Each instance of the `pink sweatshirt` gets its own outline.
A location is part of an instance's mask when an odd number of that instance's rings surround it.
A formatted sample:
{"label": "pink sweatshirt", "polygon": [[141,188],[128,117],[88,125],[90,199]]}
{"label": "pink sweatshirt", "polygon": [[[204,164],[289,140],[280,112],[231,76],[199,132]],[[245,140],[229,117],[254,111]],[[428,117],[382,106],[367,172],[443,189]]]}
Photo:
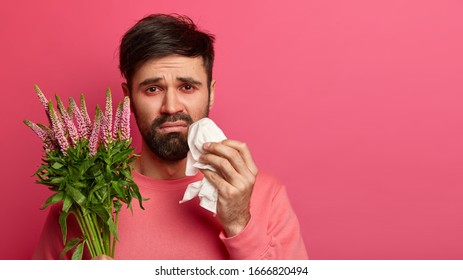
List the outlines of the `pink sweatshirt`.
{"label": "pink sweatshirt", "polygon": [[[284,187],[268,174],[259,173],[254,188],[251,200],[251,219],[245,229],[237,235],[230,238],[226,237],[220,224],[212,213],[199,206],[199,202],[197,198],[179,205],[188,184],[202,179],[201,172],[196,176],[173,180],[159,180],[144,176],[137,172],[133,171],[135,181],[138,185],[142,196],[150,199],[143,202],[144,210],[140,209],[137,200],[133,200],[133,213],[123,207],[119,216],[119,222],[118,229],[119,241],[116,246],[115,259],[281,259],[308,259],[304,243],[300,233],[299,223],[291,207]],[[51,209],[46,221],[39,243],[34,253],[33,259],[58,259],[63,247],[60,228],[58,220],[61,205],[54,205]],[[68,218],[68,238],[78,236],[80,231],[73,219]]]}

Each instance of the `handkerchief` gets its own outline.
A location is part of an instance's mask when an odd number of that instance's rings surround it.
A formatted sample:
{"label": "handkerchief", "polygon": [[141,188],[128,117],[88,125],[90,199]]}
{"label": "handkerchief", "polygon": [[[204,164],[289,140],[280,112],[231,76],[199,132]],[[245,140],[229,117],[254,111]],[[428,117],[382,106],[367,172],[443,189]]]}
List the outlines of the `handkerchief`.
{"label": "handkerchief", "polygon": [[[216,172],[215,168],[210,165],[198,162],[200,156],[204,153],[203,144],[207,142],[219,142],[227,139],[221,129],[209,118],[203,118],[194,123],[189,127],[188,138],[189,151],[187,156],[186,171],[187,176],[195,176],[200,169],[208,169]],[[215,187],[205,176],[202,180],[189,184],[180,203],[190,200],[197,196],[200,198],[200,206],[216,214],[218,193]]]}

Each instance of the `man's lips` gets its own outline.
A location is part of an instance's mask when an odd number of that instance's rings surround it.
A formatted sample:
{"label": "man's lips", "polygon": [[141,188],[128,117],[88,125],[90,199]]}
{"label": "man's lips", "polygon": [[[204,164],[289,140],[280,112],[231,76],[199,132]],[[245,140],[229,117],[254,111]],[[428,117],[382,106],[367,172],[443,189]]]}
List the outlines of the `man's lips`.
{"label": "man's lips", "polygon": [[160,125],[158,129],[159,129],[161,133],[180,132],[187,130],[188,126],[184,121],[177,121],[173,122],[166,122]]}

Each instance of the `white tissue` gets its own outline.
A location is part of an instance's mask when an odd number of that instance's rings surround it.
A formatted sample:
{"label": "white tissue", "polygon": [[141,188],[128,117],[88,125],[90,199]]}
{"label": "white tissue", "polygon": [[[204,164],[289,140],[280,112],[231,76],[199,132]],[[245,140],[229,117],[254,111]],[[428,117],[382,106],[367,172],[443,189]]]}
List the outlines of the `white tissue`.
{"label": "white tissue", "polygon": [[[208,169],[212,171],[215,171],[214,167],[198,162],[200,156],[204,153],[203,144],[207,142],[219,142],[227,139],[221,129],[209,118],[203,118],[194,123],[189,127],[188,138],[188,144],[190,149],[187,156],[186,171],[187,176],[195,176],[200,169]],[[202,180],[189,184],[180,203],[188,201],[197,196],[200,198],[200,206],[214,213],[216,213],[218,194],[216,189],[208,179],[204,177]]]}

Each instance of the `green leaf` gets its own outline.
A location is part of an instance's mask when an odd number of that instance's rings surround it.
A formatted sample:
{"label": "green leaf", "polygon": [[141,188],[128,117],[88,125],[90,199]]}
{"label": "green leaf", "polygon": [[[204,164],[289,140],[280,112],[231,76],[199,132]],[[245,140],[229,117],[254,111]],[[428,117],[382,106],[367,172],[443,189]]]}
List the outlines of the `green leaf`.
{"label": "green leaf", "polygon": [[67,195],[65,195],[63,203],[62,211],[64,212],[68,212],[71,207],[73,203],[72,204],[72,199]]}
{"label": "green leaf", "polygon": [[123,190],[120,185],[113,181],[114,182],[111,182],[112,189],[114,190],[117,195],[116,197],[120,199],[125,202],[126,200],[126,196]]}
{"label": "green leaf", "polygon": [[84,247],[85,241],[84,241],[78,245],[75,250],[73,254],[71,259],[74,260],[82,260],[83,251]]}
{"label": "green leaf", "polygon": [[58,162],[56,162],[51,166],[55,169],[59,169],[64,166]]}
{"label": "green leaf", "polygon": [[119,212],[121,210],[122,206],[121,202],[118,200],[114,200],[113,203],[115,212]]}
{"label": "green leaf", "polygon": [[115,240],[118,240],[117,230],[117,226],[116,225],[113,221],[114,220],[110,219],[107,222],[107,223],[109,227],[110,232],[113,234]]}
{"label": "green leaf", "polygon": [[102,205],[97,205],[95,206],[87,208],[91,211],[92,211],[97,214],[98,217],[100,217],[100,219],[106,223],[107,223],[108,220],[111,220],[111,215],[106,208]]}
{"label": "green leaf", "polygon": [[41,208],[42,210],[49,206],[49,205],[54,204],[61,201],[64,197],[64,193],[63,192],[59,192],[50,196],[42,206]]}
{"label": "green leaf", "polygon": [[99,184],[95,185],[89,193],[87,199],[91,201],[92,201],[93,198],[95,193],[96,192],[105,187],[107,187],[103,184]]}
{"label": "green leaf", "polygon": [[46,172],[46,166],[45,165],[41,165],[38,169],[33,175],[37,175],[40,174],[44,169]]}
{"label": "green leaf", "polygon": [[50,183],[58,184],[64,181],[64,177],[53,177],[50,181]]}
{"label": "green leaf", "polygon": [[114,156],[115,157],[111,160],[114,162],[119,162],[127,158],[132,152],[131,150],[123,150],[123,151]]}
{"label": "green leaf", "polygon": [[81,181],[73,181],[71,184],[75,187],[79,189],[84,188],[86,188],[88,185],[85,183]]}
{"label": "green leaf", "polygon": [[69,214],[69,212],[62,212],[59,217],[59,222],[61,229],[62,234],[63,244],[66,244],[67,234],[67,218]]}
{"label": "green leaf", "polygon": [[79,238],[72,238],[65,246],[63,250],[60,255],[60,259],[62,259],[67,252],[73,248],[78,244],[80,243],[83,244],[83,239]]}
{"label": "green leaf", "polygon": [[[110,194],[107,187],[103,187],[105,188],[100,188],[98,191],[94,192],[94,194],[91,201],[95,204],[105,204],[108,200],[108,197]],[[95,202],[96,200],[96,203]]]}
{"label": "green leaf", "polygon": [[81,176],[86,173],[89,169],[91,167],[94,165],[94,158],[90,158],[87,160],[83,161],[81,165],[79,167]]}
{"label": "green leaf", "polygon": [[144,208],[142,204],[142,201],[147,200],[149,200],[149,198],[143,198],[140,193],[138,187],[135,183],[132,186],[131,195],[136,198],[139,202],[139,204],[140,208],[144,210]]}
{"label": "green leaf", "polygon": [[80,205],[82,206],[83,205],[85,201],[85,197],[80,191],[76,189],[71,186],[69,186],[66,188],[66,192],[72,197],[72,199]]}
{"label": "green leaf", "polygon": [[124,170],[121,170],[121,172],[125,177],[126,178],[132,178],[132,176],[130,172],[131,171],[126,170],[122,169]]}

